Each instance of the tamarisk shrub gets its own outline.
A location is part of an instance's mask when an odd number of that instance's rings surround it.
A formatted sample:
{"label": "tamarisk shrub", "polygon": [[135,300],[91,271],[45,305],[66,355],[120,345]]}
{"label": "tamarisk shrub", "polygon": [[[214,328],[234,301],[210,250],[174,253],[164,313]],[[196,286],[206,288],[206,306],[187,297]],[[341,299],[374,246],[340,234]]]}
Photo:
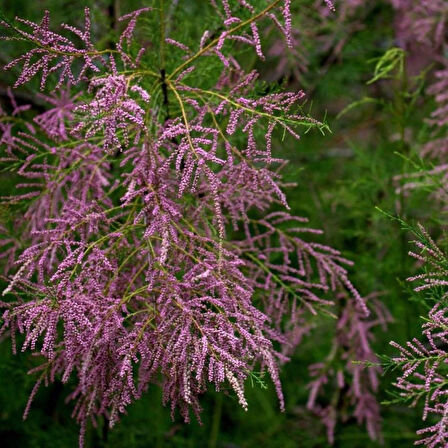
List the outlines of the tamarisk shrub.
{"label": "tamarisk shrub", "polygon": [[[80,443],[82,447],[87,423],[103,415],[112,427],[129,404],[140,397],[154,381],[163,387],[163,402],[188,421],[192,412],[199,418],[199,396],[212,384],[216,390],[232,389],[243,409],[248,407],[244,389],[246,378],[268,371],[283,410],[285,405],[279,377],[279,363],[287,361],[287,353],[299,340],[304,317],[332,308],[342,291],[356,316],[368,316],[367,306],[348,278],[347,266],[352,264],[337,251],[310,238],[322,232],[306,225],[307,219],[290,215],[280,171],[285,162],[272,154],[279,135],[286,134],[298,140],[300,129],[327,127],[303,113],[304,91],[262,94],[256,71],[245,71],[238,59],[240,49],[252,48],[259,58],[264,59],[260,27],[270,20],[290,46],[291,40],[290,0],[252,3],[246,0],[210,2],[210,12],[220,24],[218,31],[204,29],[198,41],[187,41],[182,31],[165,27],[175,21],[176,9],[163,4],[131,12],[119,19],[124,28],[113,49],[95,48],[88,8],[81,28],[64,24],[56,32],[46,11],[40,24],[21,19],[3,22],[7,39],[22,41],[31,46],[4,68],[19,72],[14,88],[39,78],[41,90],[50,87],[53,93],[38,95],[50,105],[46,111],[35,116],[10,93],[11,112],[1,111],[1,162],[24,180],[16,184],[17,194],[2,198],[11,211],[11,219],[2,225],[4,267],[9,283],[4,291],[2,332],[11,337],[15,352],[17,332],[23,337],[22,351],[31,350],[44,360],[30,372],[38,375],[25,412],[25,418],[40,384],[74,379],[75,386],[69,397],[75,401],[73,415],[81,426]],[[153,41],[138,45],[138,24],[142,15],[153,26]]]}
{"label": "tamarisk shrub", "polygon": [[[310,374],[312,378],[308,386],[310,390],[307,404],[307,408],[319,416],[327,429],[327,437],[330,444],[334,444],[336,423],[343,422],[354,416],[359,424],[365,424],[369,437],[373,440],[382,441],[380,407],[376,397],[379,385],[379,376],[382,371],[377,358],[370,345],[373,338],[371,329],[376,326],[385,327],[392,319],[391,315],[381,302],[374,296],[370,297],[371,307],[374,311],[368,318],[360,312],[354,300],[350,297],[342,295],[339,299],[339,307],[338,318],[330,352],[323,361],[309,366]],[[372,365],[365,369],[365,363]]]}
{"label": "tamarisk shrub", "polygon": [[[446,148],[446,86],[447,74],[446,69],[447,3],[442,1],[390,0],[395,9],[396,41],[400,48],[391,48],[379,61],[372,82],[382,79],[393,79],[399,87],[403,107],[398,115],[402,123],[401,150],[405,159],[410,159],[416,151],[422,158],[422,166],[415,172],[396,175],[394,180],[400,184],[396,192],[403,196],[414,190],[435,190],[436,210],[445,209],[447,204],[446,187],[447,173]],[[423,269],[423,274],[412,276],[407,280],[418,284],[414,289],[420,295],[422,303],[429,310],[423,319],[421,334],[404,343],[390,342],[399,353],[392,357],[384,356],[383,368],[399,370],[398,377],[394,384],[394,398],[389,402],[400,404],[404,402],[412,406],[423,405],[424,426],[417,431],[418,440],[414,444],[432,448],[448,446],[447,418],[448,414],[446,381],[447,305],[446,297],[447,259],[446,255],[431,238],[423,226],[411,227],[399,218],[398,220],[405,230],[413,232],[417,249],[409,253]],[[425,78],[418,73],[426,69],[426,78],[431,79],[427,94],[434,96],[435,108],[427,121],[429,131],[425,142],[417,135],[411,135],[412,128],[407,126],[405,118],[419,99]],[[373,360],[366,363],[374,370],[379,365]],[[401,213],[406,213],[400,203]]]}
{"label": "tamarisk shrub", "polygon": [[416,432],[422,438],[414,443],[431,448],[448,446],[448,394],[446,374],[448,356],[447,351],[447,333],[448,315],[446,286],[448,285],[447,276],[448,259],[444,253],[435,243],[423,227],[420,225],[413,230],[417,238],[414,243],[417,250],[408,253],[423,264],[426,268],[424,273],[408,278],[409,282],[418,282],[415,291],[426,293],[426,299],[434,303],[422,325],[422,338],[415,338],[401,345],[393,341],[389,343],[398,350],[399,354],[387,360],[388,367],[398,368],[401,372],[394,384],[397,390],[396,402],[406,401],[412,406],[416,406],[418,402],[423,401],[423,420],[435,420],[435,424],[431,423]]}

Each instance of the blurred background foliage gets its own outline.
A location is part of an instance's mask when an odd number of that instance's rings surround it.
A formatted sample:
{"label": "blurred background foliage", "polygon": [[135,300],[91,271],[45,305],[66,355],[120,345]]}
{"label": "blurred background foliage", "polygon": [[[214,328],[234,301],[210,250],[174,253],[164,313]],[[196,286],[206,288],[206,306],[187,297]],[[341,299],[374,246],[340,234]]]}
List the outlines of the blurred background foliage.
{"label": "blurred background foliage", "polygon": [[[416,147],[429,135],[424,120],[433,108],[432,99],[425,95],[424,86],[431,74],[421,75],[423,67],[408,66],[409,55],[403,55],[404,68],[394,68],[387,78],[370,83],[378,57],[397,45],[394,27],[394,13],[389,3],[377,0],[362,4],[336,20],[321,18],[316,14],[313,0],[295,0],[294,25],[298,30],[296,53],[288,57],[285,49],[276,49],[272,30],[265,29],[268,45],[272,47],[264,64],[242,54],[241,61],[249,67],[254,65],[261,73],[267,90],[304,88],[308,97],[306,109],[313,117],[327,121],[332,131],[324,135],[314,132],[304,135],[300,143],[278,138],[274,145],[278,156],[291,160],[286,169],[286,179],[298,185],[287,190],[292,214],[310,217],[311,226],[324,229],[326,241],[356,263],[352,271],[352,281],[363,294],[377,293],[395,318],[385,333],[378,329],[373,346],[376,354],[392,353],[387,341],[403,342],[418,334],[424,307],[404,283],[404,279],[416,271],[415,262],[407,256],[409,235],[379,210],[422,223],[438,238],[445,217],[436,207],[429,204],[427,191],[417,191],[407,196],[399,192],[394,177],[421,166]],[[327,447],[325,427],[306,409],[309,377],[308,365],[326,357],[335,325],[330,317],[322,317],[311,334],[306,337],[289,364],[284,366],[282,377],[287,406],[286,413],[280,413],[273,388],[262,389],[256,385],[248,392],[249,412],[242,411],[235,400],[212,392],[203,398],[203,424],[171,421],[168,410],[161,405],[160,390],[155,386],[140,400],[131,406],[119,425],[110,432],[100,425],[87,433],[88,447],[204,447],[241,448],[264,447]],[[21,416],[34,380],[25,373],[34,363],[24,354],[12,355],[8,342],[0,346],[0,446],[24,448],[61,448],[77,446],[78,428],[70,417],[70,406],[65,404],[66,389],[58,383],[40,391],[25,422]],[[113,42],[119,16],[152,2],[137,0],[1,0],[1,10],[11,20],[17,15],[38,22],[45,9],[50,9],[54,23],[79,23],[84,5],[91,7],[95,33],[101,48]],[[416,429],[421,426],[420,412],[400,405],[389,405],[382,408],[384,439],[384,447],[407,447],[413,444]],[[207,0],[178,0],[177,9],[182,16],[168,25],[178,37],[198,38],[207,21],[213,30],[213,20],[207,17]],[[365,430],[350,420],[336,428],[335,447],[376,447],[380,444],[370,441]],[[20,101],[35,101],[36,85],[28,84],[17,95]],[[379,400],[386,400],[394,375],[392,371],[383,377]],[[4,64],[14,52],[14,44],[2,43],[0,62]],[[0,94],[3,102],[11,74],[1,73]],[[1,195],[11,188],[10,174],[1,173]],[[153,24],[148,21],[140,29],[143,40]]]}

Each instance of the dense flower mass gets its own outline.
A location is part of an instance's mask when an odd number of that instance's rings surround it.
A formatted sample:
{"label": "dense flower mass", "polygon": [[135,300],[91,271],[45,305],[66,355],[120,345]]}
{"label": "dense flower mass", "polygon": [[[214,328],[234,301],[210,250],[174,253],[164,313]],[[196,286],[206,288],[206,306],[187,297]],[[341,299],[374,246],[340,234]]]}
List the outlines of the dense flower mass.
{"label": "dense flower mass", "polygon": [[[321,231],[308,227],[306,219],[290,215],[280,171],[285,161],[273,155],[277,132],[299,139],[300,129],[327,128],[303,112],[304,91],[258,94],[257,72],[245,73],[232,52],[235,43],[252,47],[260,59],[265,57],[260,35],[260,19],[269,19],[279,30],[288,45],[292,45],[290,1],[272,1],[262,9],[247,0],[210,2],[222,25],[218,34],[206,29],[195,49],[166,34],[162,18],[160,38],[149,45],[158,46],[165,66],[153,67],[145,60],[145,46],[134,53],[136,26],[141,15],[158,13],[148,7],[125,15],[118,21],[126,26],[113,49],[97,50],[91,40],[90,12],[86,8],[84,29],[63,24],[62,29],[76,36],[75,40],[51,30],[48,11],[39,25],[19,18],[16,24],[4,23],[10,38],[21,37],[33,47],[7,65],[6,69],[22,66],[15,87],[31,81],[40,74],[42,90],[54,80],[56,93],[41,96],[53,107],[28,121],[18,118],[29,106],[19,106],[11,93],[12,112],[0,123],[3,161],[25,179],[15,187],[23,192],[3,198],[4,203],[25,213],[15,214],[10,227],[3,226],[3,256],[10,283],[3,292],[3,331],[11,335],[14,349],[16,334],[25,335],[21,349],[40,353],[44,360],[32,373],[39,374],[29,405],[41,384],[74,377],[76,385],[69,397],[75,401],[74,416],[81,425],[81,445],[87,422],[104,415],[112,427],[126,407],[145,392],[152,381],[161,384],[164,402],[188,421],[192,410],[199,418],[199,396],[212,384],[216,390],[231,389],[244,410],[248,408],[244,383],[256,371],[269,372],[282,410],[285,406],[278,368],[303,334],[303,317],[333,308],[342,295],[347,307],[339,316],[337,340],[361,338],[341,354],[353,379],[348,398],[359,401],[354,413],[359,422],[366,422],[372,437],[376,436],[379,418],[371,391],[376,389],[375,371],[367,378],[348,362],[355,358],[371,360],[373,355],[368,345],[368,307],[349,279],[347,268],[351,263],[337,251],[312,239]],[[222,63],[213,85],[203,85],[195,70],[201,59],[213,57]],[[182,57],[165,61],[167,44],[176,47]]]}

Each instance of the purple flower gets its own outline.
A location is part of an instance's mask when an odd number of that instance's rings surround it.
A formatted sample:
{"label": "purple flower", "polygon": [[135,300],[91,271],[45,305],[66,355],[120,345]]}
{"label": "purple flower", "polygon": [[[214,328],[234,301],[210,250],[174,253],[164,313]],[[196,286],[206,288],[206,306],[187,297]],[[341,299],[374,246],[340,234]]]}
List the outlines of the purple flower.
{"label": "purple flower", "polygon": [[[225,1],[216,9],[225,30],[212,41],[205,31],[197,51],[166,35],[160,45],[172,44],[186,51],[179,62],[173,51],[173,70],[167,74],[164,67],[152,67],[141,49],[135,58],[128,54],[139,14],[153,11],[148,7],[123,16],[122,21],[128,21],[115,50],[96,50],[91,42],[88,10],[84,30],[64,25],[84,43],[80,50],[67,38],[50,31],[48,12],[40,25],[22,21],[34,31],[14,30],[31,41],[37,47],[8,65],[24,64],[16,85],[24,84],[42,70],[42,88],[51,73],[61,68],[58,84],[88,82],[84,97],[66,92],[44,98],[55,107],[35,117],[29,133],[1,124],[6,150],[4,159],[25,180],[16,186],[24,192],[1,199],[12,207],[19,203],[25,211],[17,221],[21,236],[5,234],[3,242],[9,249],[6,269],[10,277],[5,296],[2,332],[24,334],[22,349],[40,354],[43,363],[32,372],[38,376],[29,404],[42,383],[73,378],[75,385],[69,398],[74,401],[73,415],[81,426],[80,441],[82,445],[87,422],[106,415],[112,427],[122,413],[156,381],[163,389],[163,402],[189,422],[191,410],[200,418],[200,396],[211,386],[218,390],[230,389],[243,409],[250,407],[245,394],[245,382],[257,372],[268,373],[283,411],[285,407],[278,369],[308,329],[303,321],[337,304],[340,292],[350,304],[350,313],[340,317],[351,321],[351,334],[366,338],[354,347],[363,357],[371,355],[367,343],[367,305],[350,281],[347,267],[352,264],[338,251],[316,241],[322,232],[309,226],[305,218],[290,216],[281,173],[285,162],[274,154],[277,131],[299,139],[300,130],[315,127],[324,130],[326,126],[302,113],[303,91],[256,95],[257,74],[240,69],[227,43],[230,39],[247,44],[263,59],[258,19],[269,17],[291,43],[290,0],[271,2],[263,11],[245,0],[238,0],[239,9]],[[206,87],[194,73],[197,58],[218,56],[224,64],[215,81]],[[352,395],[367,404],[353,412],[375,433],[375,404],[368,399],[369,384],[359,394],[355,386]],[[81,72],[76,78],[70,70],[76,59],[81,62]]]}

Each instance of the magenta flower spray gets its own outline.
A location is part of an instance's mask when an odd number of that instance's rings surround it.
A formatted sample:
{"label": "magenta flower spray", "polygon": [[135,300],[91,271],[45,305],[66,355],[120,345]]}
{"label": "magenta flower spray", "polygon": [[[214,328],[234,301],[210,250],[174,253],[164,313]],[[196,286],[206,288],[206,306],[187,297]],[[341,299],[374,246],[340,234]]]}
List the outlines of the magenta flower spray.
{"label": "magenta flower spray", "polygon": [[[289,47],[292,43],[290,1],[252,2],[246,0],[211,2],[210,7],[220,24],[218,31],[204,29],[198,42],[186,42],[168,27],[174,9],[161,1],[158,7],[137,10],[121,17],[122,32],[113,48],[96,48],[88,8],[81,28],[65,24],[54,28],[46,11],[40,24],[21,19],[3,23],[7,39],[21,39],[31,47],[4,67],[19,73],[14,88],[40,78],[40,89],[53,91],[39,96],[49,107],[29,120],[11,92],[11,112],[1,111],[2,162],[24,179],[16,184],[17,193],[1,200],[15,211],[10,227],[2,227],[2,253],[9,284],[3,292],[3,332],[11,337],[14,351],[17,332],[24,336],[20,350],[38,353],[43,362],[31,372],[37,379],[24,416],[40,386],[58,380],[76,382],[69,397],[74,401],[73,417],[81,424],[80,446],[88,423],[104,415],[112,427],[129,404],[140,397],[154,381],[163,388],[163,402],[189,422],[191,411],[200,419],[200,396],[210,387],[232,390],[243,410],[248,408],[244,382],[258,371],[269,373],[282,410],[285,406],[278,368],[301,337],[304,312],[308,317],[332,307],[343,291],[350,308],[339,319],[350,319],[352,331],[365,335],[366,303],[349,280],[347,266],[352,265],[337,250],[315,241],[320,231],[309,227],[305,218],[290,216],[281,169],[285,162],[276,154],[280,135],[298,139],[302,130],[327,127],[303,112],[304,91],[259,94],[258,72],[243,70],[237,49],[251,49],[262,61],[265,57],[261,29],[271,22]],[[153,40],[138,44],[138,27],[145,16],[158,24]],[[376,432],[375,417],[357,409],[356,416]],[[205,64],[212,64],[215,72],[205,80],[201,73]],[[352,349],[371,357],[367,344]]]}

